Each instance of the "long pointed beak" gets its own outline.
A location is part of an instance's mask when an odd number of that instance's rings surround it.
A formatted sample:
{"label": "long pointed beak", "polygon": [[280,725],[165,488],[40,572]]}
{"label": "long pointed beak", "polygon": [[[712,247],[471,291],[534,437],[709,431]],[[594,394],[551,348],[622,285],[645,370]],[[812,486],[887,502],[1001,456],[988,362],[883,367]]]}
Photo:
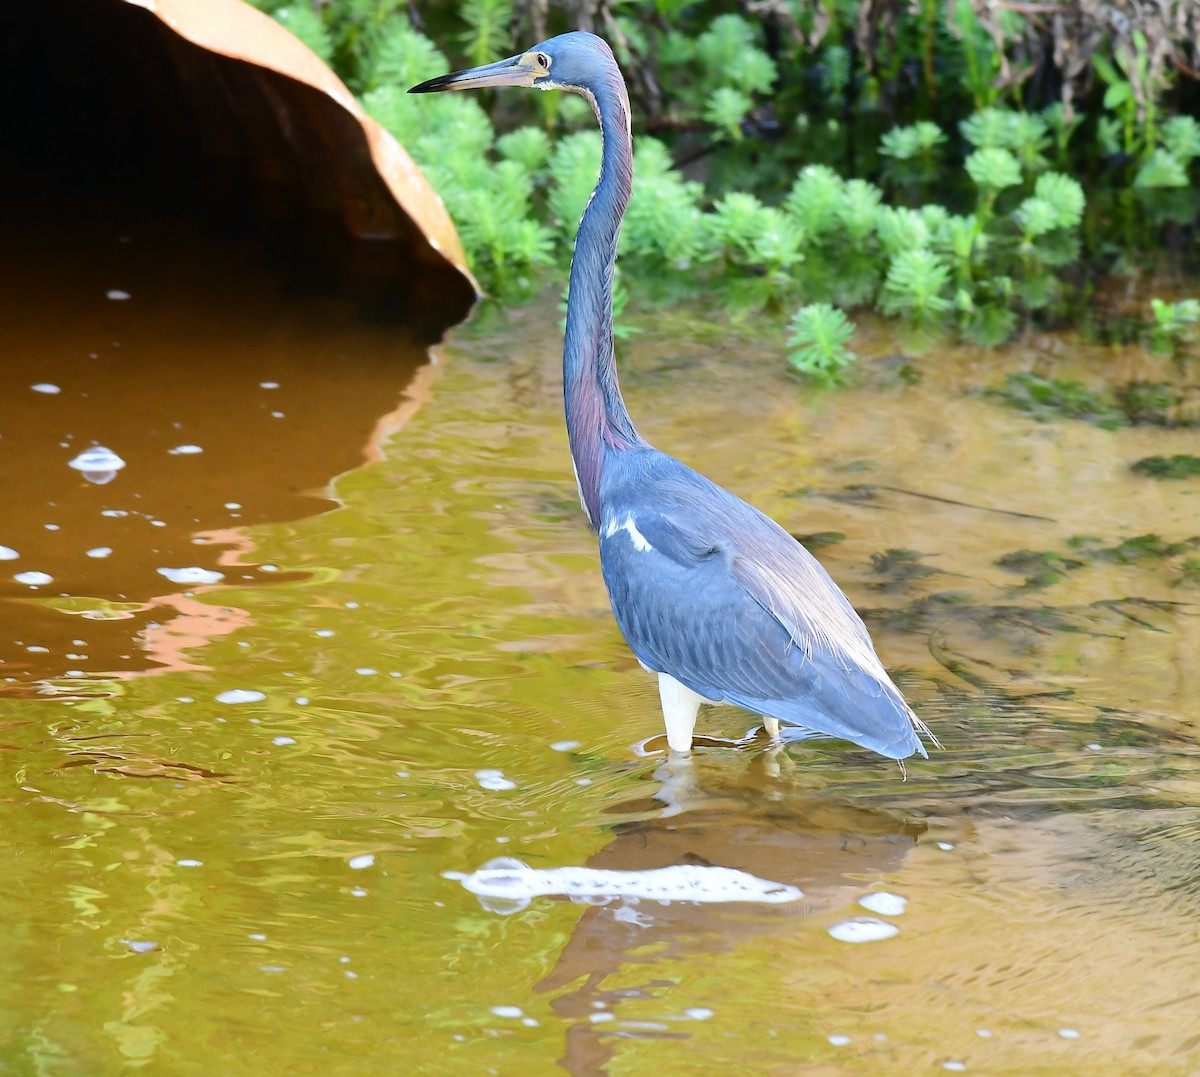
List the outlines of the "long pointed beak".
{"label": "long pointed beak", "polygon": [[525,61],[525,53],[486,65],[433,78],[409,89],[408,93],[427,93],[443,91],[453,91],[506,86],[531,86],[537,74]]}

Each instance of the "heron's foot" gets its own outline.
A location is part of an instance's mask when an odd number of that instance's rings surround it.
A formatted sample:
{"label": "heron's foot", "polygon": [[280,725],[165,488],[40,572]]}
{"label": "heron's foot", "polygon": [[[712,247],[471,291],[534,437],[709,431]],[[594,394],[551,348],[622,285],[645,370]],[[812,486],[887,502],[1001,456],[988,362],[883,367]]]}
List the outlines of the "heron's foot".
{"label": "heron's foot", "polygon": [[[741,751],[751,750],[756,751],[763,750],[763,727],[754,727],[740,738],[725,738],[703,735],[693,737],[690,749],[723,749]],[[691,751],[679,751],[670,747],[667,737],[663,734],[656,734],[631,746],[633,750],[638,756],[647,756],[665,753],[669,756],[687,758]],[[781,738],[772,738],[766,751],[777,752],[785,746]]]}
{"label": "heron's foot", "polygon": [[778,719],[770,716],[763,716],[763,730],[774,745],[782,744],[782,739],[780,733],[780,723]]}

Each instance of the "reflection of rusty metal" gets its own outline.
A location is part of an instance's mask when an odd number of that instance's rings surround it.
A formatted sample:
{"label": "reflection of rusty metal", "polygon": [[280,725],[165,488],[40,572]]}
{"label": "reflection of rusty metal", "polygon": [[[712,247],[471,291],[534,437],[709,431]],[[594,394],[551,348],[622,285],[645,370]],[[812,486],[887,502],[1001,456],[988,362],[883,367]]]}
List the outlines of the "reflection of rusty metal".
{"label": "reflection of rusty metal", "polygon": [[[350,234],[361,239],[407,239],[410,231],[398,217],[396,210],[417,226],[434,252],[460,272],[473,285],[461,244],[444,206],[399,143],[364,111],[347,88],[316,55],[274,20],[240,0],[122,0],[126,4],[145,9],[177,35],[204,51],[184,51],[164,41],[207,134],[214,134],[213,124],[235,126],[241,151],[251,154],[261,179],[278,182],[301,180],[310,199],[324,186],[324,195],[338,194],[340,213]],[[286,77],[287,81],[246,75],[214,57],[223,57]],[[319,90],[336,108],[323,107],[307,89]],[[430,261],[422,250],[414,249],[413,256]],[[225,112],[224,116],[203,115],[208,112]]]}

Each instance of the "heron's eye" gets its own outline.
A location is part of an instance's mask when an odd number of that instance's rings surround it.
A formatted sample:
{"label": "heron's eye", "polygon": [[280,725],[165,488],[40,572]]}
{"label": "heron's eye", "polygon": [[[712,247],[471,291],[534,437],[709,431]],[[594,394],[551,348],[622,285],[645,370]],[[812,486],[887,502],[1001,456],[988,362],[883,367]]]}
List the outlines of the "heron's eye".
{"label": "heron's eye", "polygon": [[551,65],[551,59],[547,54],[540,52],[535,55],[536,61],[541,68],[548,71]]}

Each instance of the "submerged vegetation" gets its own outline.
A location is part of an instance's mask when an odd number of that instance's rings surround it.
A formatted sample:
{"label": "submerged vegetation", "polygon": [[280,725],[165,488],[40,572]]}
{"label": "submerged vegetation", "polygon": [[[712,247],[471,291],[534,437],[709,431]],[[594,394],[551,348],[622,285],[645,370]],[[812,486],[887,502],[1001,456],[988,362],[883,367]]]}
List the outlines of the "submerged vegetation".
{"label": "submerged vegetation", "polygon": [[[776,319],[794,368],[821,383],[835,382],[854,360],[847,309],[874,309],[933,339],[948,331],[985,346],[999,344],[1030,323],[1056,324],[1080,310],[1100,278],[1141,268],[1193,271],[1200,201],[1200,54],[1200,8],[1184,0],[1145,5],[1129,0],[1082,0],[1070,5],[997,5],[980,0],[880,1],[808,0],[752,5],[672,0],[585,0],[552,7],[516,0],[408,3],[398,0],[255,0],[334,65],[370,111],[408,148],[448,204],[479,279],[506,300],[531,295],[543,279],[537,270],[563,261],[598,168],[600,142],[585,102],[570,95],[440,95],[415,101],[406,87],[435,74],[511,53],[546,35],[584,25],[611,40],[629,80],[638,132],[635,189],[622,236],[622,272],[646,304],[714,289],[734,314],[759,310]],[[1190,354],[1200,301],[1154,299],[1145,333],[1159,352]]]}
{"label": "submerged vegetation", "polygon": [[1133,380],[1117,384],[1109,390],[1095,390],[1076,380],[1055,378],[1036,373],[1014,373],[1008,375],[1002,388],[988,392],[1015,408],[1043,421],[1061,418],[1083,419],[1108,430],[1127,425],[1136,426],[1152,425],[1175,428],[1200,426],[1200,400],[1194,399],[1193,387],[1180,388],[1169,383]]}

